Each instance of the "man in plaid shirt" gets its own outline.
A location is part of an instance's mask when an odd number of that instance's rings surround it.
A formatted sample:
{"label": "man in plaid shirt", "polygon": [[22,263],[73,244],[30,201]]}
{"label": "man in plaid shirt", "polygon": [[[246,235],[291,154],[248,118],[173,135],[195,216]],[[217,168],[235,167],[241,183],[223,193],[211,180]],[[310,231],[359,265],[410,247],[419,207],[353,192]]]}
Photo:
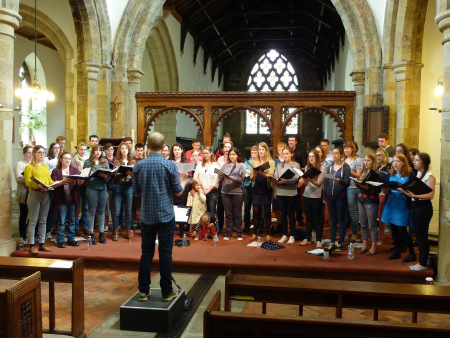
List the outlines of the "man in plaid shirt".
{"label": "man in plaid shirt", "polygon": [[136,196],[141,195],[141,207],[140,218],[142,226],[142,255],[140,261],[138,280],[139,284],[139,301],[146,301],[150,295],[150,278],[155,247],[155,241],[158,234],[159,246],[160,272],[161,279],[160,283],[163,301],[170,301],[177,296],[177,290],[172,289],[172,251],[174,239],[175,219],[173,208],[173,195],[180,196],[184,189],[186,182],[180,183],[177,168],[174,163],[163,158],[160,150],[164,144],[164,136],[157,132],[149,134],[147,141],[147,145],[150,152],[149,156],[135,164],[133,172],[133,192]]}

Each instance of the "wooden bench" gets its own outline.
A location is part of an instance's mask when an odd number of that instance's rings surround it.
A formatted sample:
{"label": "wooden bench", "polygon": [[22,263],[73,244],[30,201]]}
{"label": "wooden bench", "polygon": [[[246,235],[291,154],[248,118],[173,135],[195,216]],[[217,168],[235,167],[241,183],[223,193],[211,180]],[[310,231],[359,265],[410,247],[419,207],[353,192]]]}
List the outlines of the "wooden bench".
{"label": "wooden bench", "polygon": [[[41,281],[49,283],[49,333],[69,334],[75,337],[85,337],[84,328],[84,262],[82,258],[75,260],[63,260],[39,258],[11,257],[0,257],[0,278],[5,279],[19,279],[39,271],[41,272]],[[72,306],[71,331],[67,332],[55,330],[55,283],[70,283],[72,286]],[[55,267],[59,263],[63,263],[64,266]]]}
{"label": "wooden bench", "polygon": [[231,311],[231,300],[259,302],[263,302],[263,314],[266,314],[266,303],[274,303],[299,305],[299,315],[303,316],[303,305],[336,307],[336,318],[342,318],[342,308],[370,309],[374,310],[373,320],[378,320],[378,310],[385,310],[412,312],[412,322],[417,324],[417,312],[450,314],[450,288],[445,286],[371,282],[338,280],[330,280],[284,277],[248,275],[233,274],[228,270],[225,281],[225,311]]}
{"label": "wooden bench", "polygon": [[301,317],[286,318],[259,314],[252,314],[225,312],[220,311],[221,294],[219,289],[204,312],[203,324],[204,330],[204,337],[218,338],[223,337],[271,337],[293,337],[297,336],[330,338],[351,337],[364,337],[369,338],[388,337],[397,338],[401,337],[416,338],[423,338],[427,337],[442,338],[450,336],[450,328],[446,326],[429,325],[406,323],[393,323],[337,319],[308,319]]}
{"label": "wooden bench", "polygon": [[30,276],[18,282],[5,290],[0,290],[0,336],[9,338],[30,337],[42,337],[42,322],[41,299],[41,275],[39,271]]}

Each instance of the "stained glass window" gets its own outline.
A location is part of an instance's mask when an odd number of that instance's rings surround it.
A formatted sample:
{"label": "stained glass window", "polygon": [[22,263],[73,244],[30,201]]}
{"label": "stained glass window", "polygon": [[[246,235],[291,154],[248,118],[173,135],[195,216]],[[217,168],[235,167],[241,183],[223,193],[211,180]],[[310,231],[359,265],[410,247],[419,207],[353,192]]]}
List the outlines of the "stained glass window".
{"label": "stained glass window", "polygon": [[[298,78],[292,65],[287,58],[275,50],[271,50],[260,57],[251,70],[247,83],[248,92],[288,92],[298,91]],[[259,116],[253,112],[247,111],[246,116],[246,134],[269,134],[270,132],[266,122]],[[298,119],[294,116],[286,130],[286,134],[297,134],[298,126]],[[270,114],[267,115],[270,119]]]}

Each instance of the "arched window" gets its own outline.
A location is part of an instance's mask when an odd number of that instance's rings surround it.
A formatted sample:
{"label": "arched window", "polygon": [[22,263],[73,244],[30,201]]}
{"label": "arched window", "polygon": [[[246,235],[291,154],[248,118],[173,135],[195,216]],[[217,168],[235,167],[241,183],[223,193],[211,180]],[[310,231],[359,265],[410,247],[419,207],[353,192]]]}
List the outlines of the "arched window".
{"label": "arched window", "polygon": [[273,92],[298,91],[298,78],[292,64],[287,59],[287,58],[275,50],[270,50],[269,52],[260,57],[251,70],[247,83],[248,91],[253,92],[257,91],[266,92]]}
{"label": "arched window", "polygon": [[[298,91],[298,77],[292,65],[287,58],[275,50],[271,50],[260,57],[253,67],[248,78],[247,85],[248,92],[288,92]],[[246,111],[246,134],[268,134],[269,132],[265,122],[259,115],[251,111]],[[297,116],[292,121],[288,134],[297,134],[298,127],[297,122]]]}

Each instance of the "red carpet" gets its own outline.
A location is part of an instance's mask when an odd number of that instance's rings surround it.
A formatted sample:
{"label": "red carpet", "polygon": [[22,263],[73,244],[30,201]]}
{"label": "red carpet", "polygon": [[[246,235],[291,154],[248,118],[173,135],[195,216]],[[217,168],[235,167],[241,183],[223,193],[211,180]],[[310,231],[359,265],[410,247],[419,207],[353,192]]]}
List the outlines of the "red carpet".
{"label": "red carpet", "polygon": [[[347,250],[340,252],[333,252],[328,261],[321,261],[319,257],[305,253],[315,248],[315,244],[304,247],[299,246],[297,241],[294,245],[285,245],[285,248],[273,251],[262,249],[247,247],[250,242],[249,237],[244,235],[244,241],[238,241],[234,238],[229,241],[224,241],[221,236],[217,247],[213,247],[213,241],[190,241],[192,245],[184,249],[177,247],[173,247],[173,259],[174,271],[180,272],[225,274],[227,270],[231,269],[235,272],[255,274],[335,279],[367,280],[388,282],[425,283],[425,277],[433,276],[433,271],[429,269],[423,272],[413,272],[409,270],[408,265],[416,263],[403,263],[399,260],[388,261],[387,258],[391,253],[389,244],[380,245],[376,256],[368,256],[355,253],[355,259],[351,260],[347,259]],[[138,230],[133,244],[121,236],[118,242],[113,242],[108,235],[106,244],[98,244],[94,246],[92,251],[87,250],[87,242],[81,242],[79,247],[67,247],[63,249],[57,248],[56,243],[47,241],[48,245],[54,251],[50,253],[42,252],[36,257],[47,258],[73,259],[83,257],[87,266],[106,268],[110,266],[134,266],[137,270],[140,257],[141,238]],[[31,257],[26,247],[25,251],[13,251],[12,256]],[[158,255],[156,251],[154,261],[158,263]],[[390,238],[385,238],[385,242],[388,243]],[[403,253],[401,257],[406,257],[407,253]],[[279,236],[272,238],[277,241]],[[159,268],[155,263],[154,268]]]}

